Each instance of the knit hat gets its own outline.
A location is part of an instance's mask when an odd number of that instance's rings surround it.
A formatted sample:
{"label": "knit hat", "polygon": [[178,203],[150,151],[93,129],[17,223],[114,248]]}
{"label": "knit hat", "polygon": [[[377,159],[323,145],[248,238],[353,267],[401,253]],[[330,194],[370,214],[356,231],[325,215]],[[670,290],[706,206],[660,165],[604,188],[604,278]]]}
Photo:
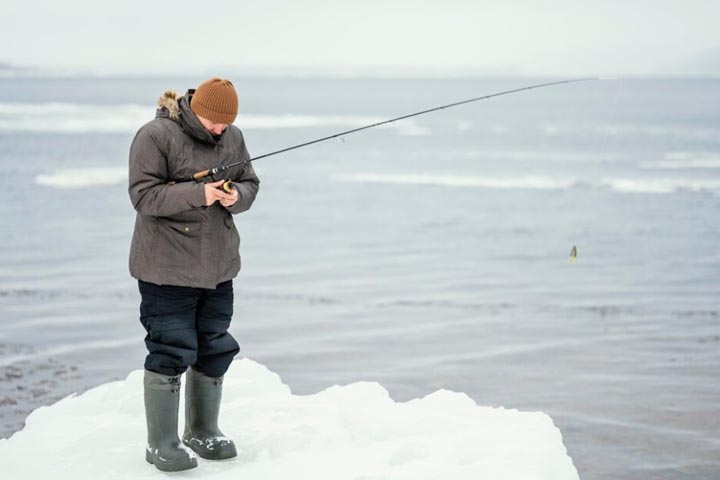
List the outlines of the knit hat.
{"label": "knit hat", "polygon": [[217,78],[211,78],[201,83],[193,94],[191,101],[190,108],[197,115],[203,117],[214,123],[223,124],[232,124],[237,116],[238,106],[238,98],[233,84],[228,80]]}

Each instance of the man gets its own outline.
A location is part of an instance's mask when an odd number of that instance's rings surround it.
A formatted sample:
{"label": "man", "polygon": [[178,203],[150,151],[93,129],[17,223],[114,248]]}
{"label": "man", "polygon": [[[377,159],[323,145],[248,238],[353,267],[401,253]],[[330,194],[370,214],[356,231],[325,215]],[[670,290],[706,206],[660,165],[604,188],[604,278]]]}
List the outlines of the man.
{"label": "man", "polygon": [[[237,455],[234,443],[223,435],[217,425],[223,377],[240,348],[228,331],[233,311],[233,279],[240,271],[239,238],[232,216],[249,209],[258,193],[259,181],[251,165],[241,131],[232,124],[237,115],[238,99],[233,84],[227,80],[213,77],[183,95],[168,89],[160,98],[155,118],[140,128],[131,145],[129,163],[129,195],[137,214],[130,254],[130,273],[138,282],[141,296],[140,320],[147,333],[145,340],[148,352],[145,362],[144,392],[148,437],[146,460],[162,471],[180,471],[198,466],[195,453],[206,459],[226,459]],[[203,183],[174,181],[190,178],[196,172],[243,160],[242,164],[226,171],[223,177],[233,181],[231,192],[221,190],[224,178]],[[181,445],[178,435],[179,393],[182,373],[186,372],[185,427]]]}

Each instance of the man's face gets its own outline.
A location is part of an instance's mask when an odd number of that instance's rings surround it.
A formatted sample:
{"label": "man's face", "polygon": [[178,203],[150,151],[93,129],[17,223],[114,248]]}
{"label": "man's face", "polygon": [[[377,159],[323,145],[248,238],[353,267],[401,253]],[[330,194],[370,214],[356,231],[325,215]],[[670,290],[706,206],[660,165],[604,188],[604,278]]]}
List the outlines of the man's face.
{"label": "man's face", "polygon": [[222,124],[214,123],[207,119],[198,115],[197,116],[204,128],[213,135],[217,136],[221,135],[223,131],[227,128],[228,124]]}

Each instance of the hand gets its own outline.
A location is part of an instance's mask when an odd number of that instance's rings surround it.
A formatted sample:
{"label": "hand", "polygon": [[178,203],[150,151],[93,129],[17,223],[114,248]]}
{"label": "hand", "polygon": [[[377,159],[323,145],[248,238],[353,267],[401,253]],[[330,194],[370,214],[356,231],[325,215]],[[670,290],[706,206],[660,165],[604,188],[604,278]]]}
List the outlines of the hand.
{"label": "hand", "polygon": [[234,196],[225,192],[218,188],[222,186],[225,180],[220,180],[218,181],[204,184],[205,194],[205,203],[208,207],[219,200],[224,204],[230,205],[237,200],[237,192],[235,191]]}
{"label": "hand", "polygon": [[220,202],[224,207],[229,207],[236,203],[239,197],[237,189],[233,187],[232,190],[232,194],[231,192],[232,199],[230,200],[221,199]]}

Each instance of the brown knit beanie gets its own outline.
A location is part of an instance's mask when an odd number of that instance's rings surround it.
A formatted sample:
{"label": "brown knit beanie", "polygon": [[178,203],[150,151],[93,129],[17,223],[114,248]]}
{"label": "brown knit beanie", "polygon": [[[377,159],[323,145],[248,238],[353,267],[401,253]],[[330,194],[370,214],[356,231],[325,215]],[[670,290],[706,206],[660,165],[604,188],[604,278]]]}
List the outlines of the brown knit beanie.
{"label": "brown knit beanie", "polygon": [[191,100],[190,108],[197,115],[205,118],[214,123],[223,124],[232,124],[236,118],[238,109],[238,98],[233,84],[228,80],[217,78],[211,78],[201,83],[196,90]]}

